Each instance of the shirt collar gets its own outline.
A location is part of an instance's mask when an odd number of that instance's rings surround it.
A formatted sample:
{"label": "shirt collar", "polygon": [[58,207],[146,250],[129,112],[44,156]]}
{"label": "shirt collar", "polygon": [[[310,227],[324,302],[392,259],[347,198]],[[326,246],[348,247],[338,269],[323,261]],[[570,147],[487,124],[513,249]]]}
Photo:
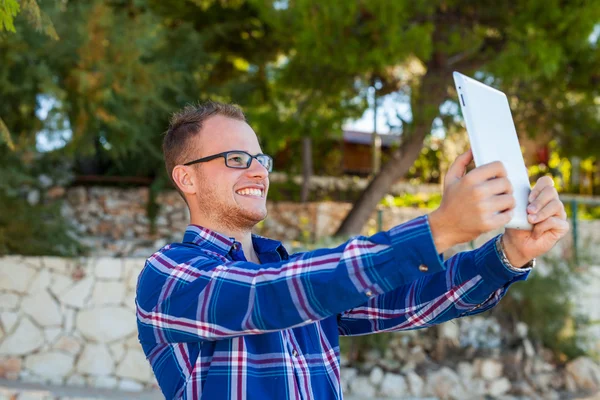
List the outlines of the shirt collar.
{"label": "shirt collar", "polygon": [[[227,255],[235,243],[235,239],[201,226],[193,224],[187,226],[183,239],[183,243],[191,243],[223,255]],[[288,256],[287,252],[281,242],[254,234],[252,234],[252,239],[255,250],[259,254],[263,253],[276,252],[284,259]]]}

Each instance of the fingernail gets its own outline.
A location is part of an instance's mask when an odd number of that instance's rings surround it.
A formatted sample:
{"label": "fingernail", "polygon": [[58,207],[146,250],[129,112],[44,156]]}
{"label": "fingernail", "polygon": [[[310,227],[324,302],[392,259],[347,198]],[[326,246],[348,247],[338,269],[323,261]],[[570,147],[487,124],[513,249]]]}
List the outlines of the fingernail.
{"label": "fingernail", "polygon": [[533,213],[536,212],[536,207],[532,205],[529,205],[527,208],[528,211]]}
{"label": "fingernail", "polygon": [[534,222],[539,218],[535,215],[530,215],[530,220]]}

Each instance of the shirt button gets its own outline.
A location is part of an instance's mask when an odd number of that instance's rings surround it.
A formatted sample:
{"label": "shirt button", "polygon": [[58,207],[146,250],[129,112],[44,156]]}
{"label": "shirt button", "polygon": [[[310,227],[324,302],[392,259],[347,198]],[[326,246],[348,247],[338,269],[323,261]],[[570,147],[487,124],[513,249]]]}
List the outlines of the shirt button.
{"label": "shirt button", "polygon": [[294,349],[292,353],[293,356],[296,357],[298,356],[298,352]]}
{"label": "shirt button", "polygon": [[239,251],[239,245],[237,242],[233,244],[233,249],[237,251],[238,249]]}
{"label": "shirt button", "polygon": [[427,272],[428,270],[428,266],[424,265],[426,264],[422,264],[420,265],[419,266],[419,270],[422,272]]}
{"label": "shirt button", "polygon": [[373,292],[369,290],[364,293],[369,297],[371,297],[373,293],[371,293]]}

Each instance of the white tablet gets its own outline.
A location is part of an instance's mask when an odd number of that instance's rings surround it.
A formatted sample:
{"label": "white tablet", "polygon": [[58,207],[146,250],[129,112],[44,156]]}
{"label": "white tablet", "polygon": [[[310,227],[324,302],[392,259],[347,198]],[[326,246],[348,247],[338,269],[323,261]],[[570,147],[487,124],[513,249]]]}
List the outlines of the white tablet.
{"label": "white tablet", "polygon": [[453,75],[463,116],[466,126],[474,158],[475,165],[479,166],[500,160],[507,170],[509,179],[513,187],[516,204],[513,218],[505,227],[524,230],[533,230],[532,225],[528,222],[526,209],[531,188],[527,171],[522,154],[507,97],[504,93],[457,72],[453,72]]}

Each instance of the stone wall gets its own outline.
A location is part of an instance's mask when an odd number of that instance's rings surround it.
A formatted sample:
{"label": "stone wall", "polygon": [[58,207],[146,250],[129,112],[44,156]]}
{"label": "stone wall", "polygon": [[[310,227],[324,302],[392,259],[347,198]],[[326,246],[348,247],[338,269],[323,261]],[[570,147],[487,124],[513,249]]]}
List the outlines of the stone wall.
{"label": "stone wall", "polygon": [[[74,223],[82,243],[88,246],[93,256],[148,256],[168,242],[181,240],[183,232],[189,221],[189,213],[184,202],[175,191],[165,191],[156,198],[160,208],[155,220],[155,231],[151,230],[151,222],[147,216],[146,209],[149,193],[147,188],[121,189],[98,187],[76,187],[67,190],[62,213]],[[267,202],[269,217],[257,226],[256,233],[286,242],[301,240],[318,240],[333,234],[351,207],[350,203],[338,203],[330,202],[301,204]],[[423,214],[426,210],[416,209],[384,208],[383,213],[383,225],[385,229]],[[377,216],[375,212],[364,230],[364,234],[375,233],[377,229]]]}
{"label": "stone wall", "polygon": [[154,377],[138,343],[134,300],[137,277],[144,264],[145,259],[93,258],[75,260],[51,257],[30,257],[10,256],[0,258],[0,378],[17,379],[26,382],[122,389],[138,391],[155,385]]}
{"label": "stone wall", "polygon": [[[147,257],[168,242],[180,241],[189,219],[189,213],[184,202],[175,191],[166,191],[157,196],[159,211],[155,221],[155,231],[151,230],[151,222],[147,216],[146,208],[149,192],[147,188],[121,189],[102,187],[77,187],[66,190],[63,212],[76,226],[80,240],[89,247],[91,256]],[[318,241],[332,235],[351,208],[351,203],[326,202],[301,204],[297,203],[267,202],[268,218],[257,226],[256,233],[280,240],[290,245],[295,241]],[[423,214],[429,210],[413,208],[399,208],[381,207],[382,229],[387,229]],[[600,220],[579,222],[578,230],[583,251],[595,248],[588,243],[600,243]],[[374,212],[363,230],[362,234],[372,234],[376,232],[378,215]],[[438,186],[427,186],[420,189],[430,192]],[[570,246],[570,238],[566,238],[565,244]]]}
{"label": "stone wall", "polygon": [[[77,259],[9,256],[0,258],[0,378],[33,383],[102,388],[115,388],[133,392],[158,387],[138,342],[135,321],[134,288],[145,259],[100,257]],[[493,317],[476,316],[441,325],[439,330],[412,331],[393,334],[382,352],[374,348],[366,353],[362,363],[349,363],[346,357],[342,357],[341,381],[345,394],[365,399],[377,396],[395,398],[411,395],[415,398],[466,399],[498,398],[510,393],[514,399],[561,399],[569,393],[596,392],[600,389],[600,366],[588,359],[579,359],[562,368],[557,368],[548,352],[533,345],[523,324],[518,324],[514,332],[502,329]]]}

